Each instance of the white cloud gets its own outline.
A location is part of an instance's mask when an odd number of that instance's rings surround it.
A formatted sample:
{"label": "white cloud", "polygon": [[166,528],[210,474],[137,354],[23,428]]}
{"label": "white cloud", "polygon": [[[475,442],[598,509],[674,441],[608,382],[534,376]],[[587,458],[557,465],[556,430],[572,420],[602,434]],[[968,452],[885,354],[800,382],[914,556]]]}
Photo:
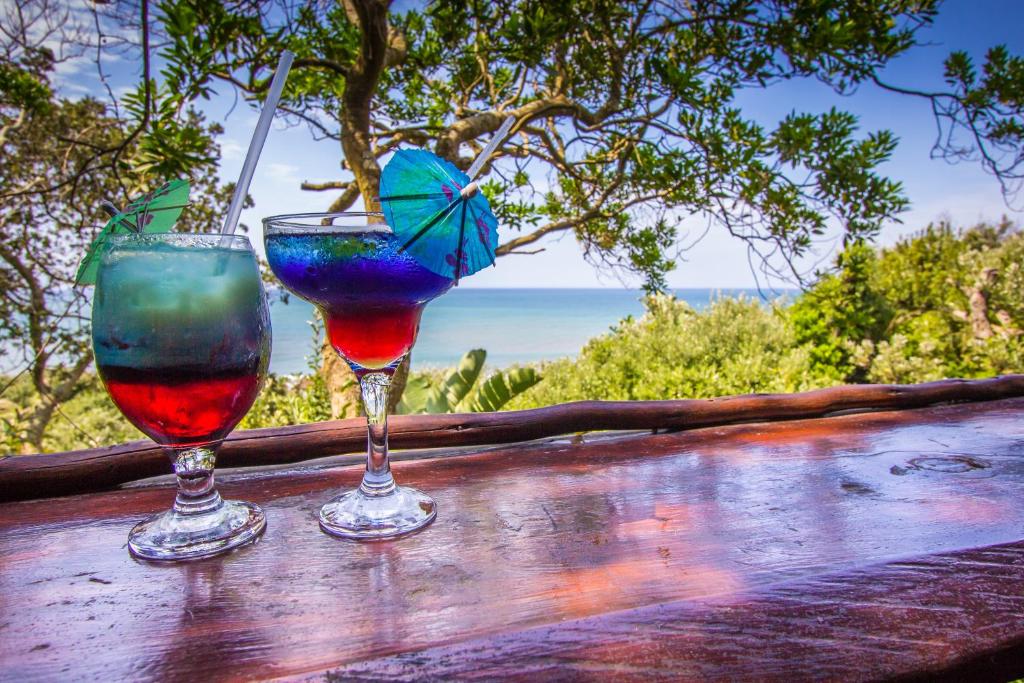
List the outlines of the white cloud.
{"label": "white cloud", "polygon": [[266,164],[264,174],[271,179],[280,182],[299,183],[299,178],[297,174],[300,169],[296,166],[291,164],[278,162],[271,162]]}
{"label": "white cloud", "polygon": [[222,160],[239,160],[244,158],[245,150],[241,143],[233,139],[227,138],[219,140],[221,151]]}

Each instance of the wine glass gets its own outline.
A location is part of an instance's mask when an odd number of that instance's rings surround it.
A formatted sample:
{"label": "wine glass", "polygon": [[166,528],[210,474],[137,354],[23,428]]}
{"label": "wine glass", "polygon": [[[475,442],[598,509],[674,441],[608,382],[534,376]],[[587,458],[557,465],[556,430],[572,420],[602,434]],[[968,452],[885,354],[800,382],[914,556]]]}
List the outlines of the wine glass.
{"label": "wine glass", "polygon": [[318,307],[323,316],[328,340],[354,372],[359,381],[368,424],[368,452],[366,469],[360,487],[331,499],[319,512],[320,527],[327,533],[349,539],[370,540],[390,538],[421,529],[436,517],[436,505],[430,497],[414,488],[397,486],[390,471],[387,440],[388,393],[393,373],[414,344],[425,304],[450,289],[454,281],[426,269],[404,250],[380,213],[293,213],[264,219],[266,253],[271,269],[287,289]]}
{"label": "wine glass", "polygon": [[250,408],[266,377],[271,345],[269,311],[256,260],[247,237],[215,234],[129,234],[110,235],[100,262],[92,315],[93,346],[99,374],[112,400],[130,422],[161,446],[171,459],[179,484],[173,508],[137,524],[130,533],[128,546],[133,555],[148,560],[186,560],[217,554],[255,540],[265,529],[265,514],[255,503],[223,500],[215,488],[213,475],[217,448]]}

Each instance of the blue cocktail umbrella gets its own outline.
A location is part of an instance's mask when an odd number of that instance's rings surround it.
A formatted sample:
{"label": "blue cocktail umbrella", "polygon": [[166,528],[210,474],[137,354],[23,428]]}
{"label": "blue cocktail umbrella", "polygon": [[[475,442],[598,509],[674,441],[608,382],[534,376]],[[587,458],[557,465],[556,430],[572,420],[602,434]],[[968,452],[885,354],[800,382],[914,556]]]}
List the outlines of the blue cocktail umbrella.
{"label": "blue cocktail umbrella", "polygon": [[494,263],[498,241],[497,221],[486,200],[472,179],[515,121],[510,117],[505,122],[466,174],[449,161],[423,150],[398,150],[383,170],[380,185],[380,200],[387,223],[402,241],[402,248],[411,254],[425,267],[438,274],[457,280]]}
{"label": "blue cocktail umbrella", "polygon": [[106,209],[114,214],[93,241],[80,264],[76,277],[76,284],[95,284],[99,261],[107,242],[108,235],[131,232],[144,233],[168,232],[174,225],[181,212],[188,204],[190,188],[188,180],[177,179],[170,181],[153,191],[135,198],[122,210]]}

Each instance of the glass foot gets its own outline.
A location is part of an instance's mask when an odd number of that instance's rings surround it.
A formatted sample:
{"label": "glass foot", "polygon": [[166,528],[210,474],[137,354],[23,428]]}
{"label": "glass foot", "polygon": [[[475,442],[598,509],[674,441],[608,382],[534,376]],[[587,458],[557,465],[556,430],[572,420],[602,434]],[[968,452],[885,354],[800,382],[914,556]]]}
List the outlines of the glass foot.
{"label": "glass foot", "polygon": [[210,511],[198,514],[182,514],[173,509],[154,516],[136,525],[129,534],[129,549],[133,555],[142,559],[165,561],[198,559],[223,553],[253,541],[262,534],[266,526],[265,515],[261,508],[252,503],[237,501],[225,501],[221,505]]}
{"label": "glass foot", "polygon": [[395,486],[390,493],[383,495],[368,495],[359,489],[347,492],[331,500],[320,509],[319,518],[321,529],[329,534],[343,538],[357,540],[377,540],[388,539],[413,532],[430,524],[436,516],[436,505],[432,498],[414,488]]}

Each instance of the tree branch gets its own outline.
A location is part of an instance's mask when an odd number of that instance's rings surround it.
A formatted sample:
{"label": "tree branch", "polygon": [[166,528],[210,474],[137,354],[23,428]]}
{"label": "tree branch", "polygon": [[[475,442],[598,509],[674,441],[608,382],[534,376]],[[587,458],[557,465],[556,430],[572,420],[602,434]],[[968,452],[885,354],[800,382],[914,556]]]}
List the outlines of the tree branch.
{"label": "tree branch", "polygon": [[319,58],[296,58],[293,62],[292,68],[301,68],[305,67],[325,69],[345,78],[349,75],[348,69],[343,65],[335,61]]}
{"label": "tree branch", "polygon": [[350,183],[343,193],[331,204],[328,210],[330,212],[340,212],[349,209],[355,201],[360,195],[360,187],[355,183]]}
{"label": "tree branch", "polygon": [[352,182],[346,181],[328,181],[320,183],[316,183],[305,181],[300,186],[302,190],[311,191],[348,190]]}
{"label": "tree branch", "polygon": [[458,161],[458,148],[462,143],[496,131],[507,117],[514,116],[518,122],[512,131],[513,135],[517,129],[536,119],[561,115],[570,115],[589,126],[597,125],[603,118],[563,94],[532,101],[520,107],[503,112],[493,111],[483,112],[457,121],[450,125],[446,131],[439,135],[434,149],[437,154],[454,162]]}
{"label": "tree branch", "polygon": [[0,244],[0,257],[12,267],[29,287],[32,307],[28,314],[30,344],[36,359],[32,368],[33,385],[41,393],[48,389],[45,376],[45,361],[46,356],[44,346],[42,325],[40,317],[46,310],[45,294],[40,283],[33,272],[5,244]]}
{"label": "tree branch", "polygon": [[499,245],[495,253],[498,257],[512,254],[517,249],[527,245],[535,243],[547,235],[573,228],[597,216],[599,211],[592,209],[576,217],[563,219],[549,223],[528,234],[517,237]]}
{"label": "tree branch", "polygon": [[25,109],[19,109],[17,116],[9,123],[0,128],[0,148],[2,148],[6,141],[8,132],[16,130],[24,123],[26,113]]}

